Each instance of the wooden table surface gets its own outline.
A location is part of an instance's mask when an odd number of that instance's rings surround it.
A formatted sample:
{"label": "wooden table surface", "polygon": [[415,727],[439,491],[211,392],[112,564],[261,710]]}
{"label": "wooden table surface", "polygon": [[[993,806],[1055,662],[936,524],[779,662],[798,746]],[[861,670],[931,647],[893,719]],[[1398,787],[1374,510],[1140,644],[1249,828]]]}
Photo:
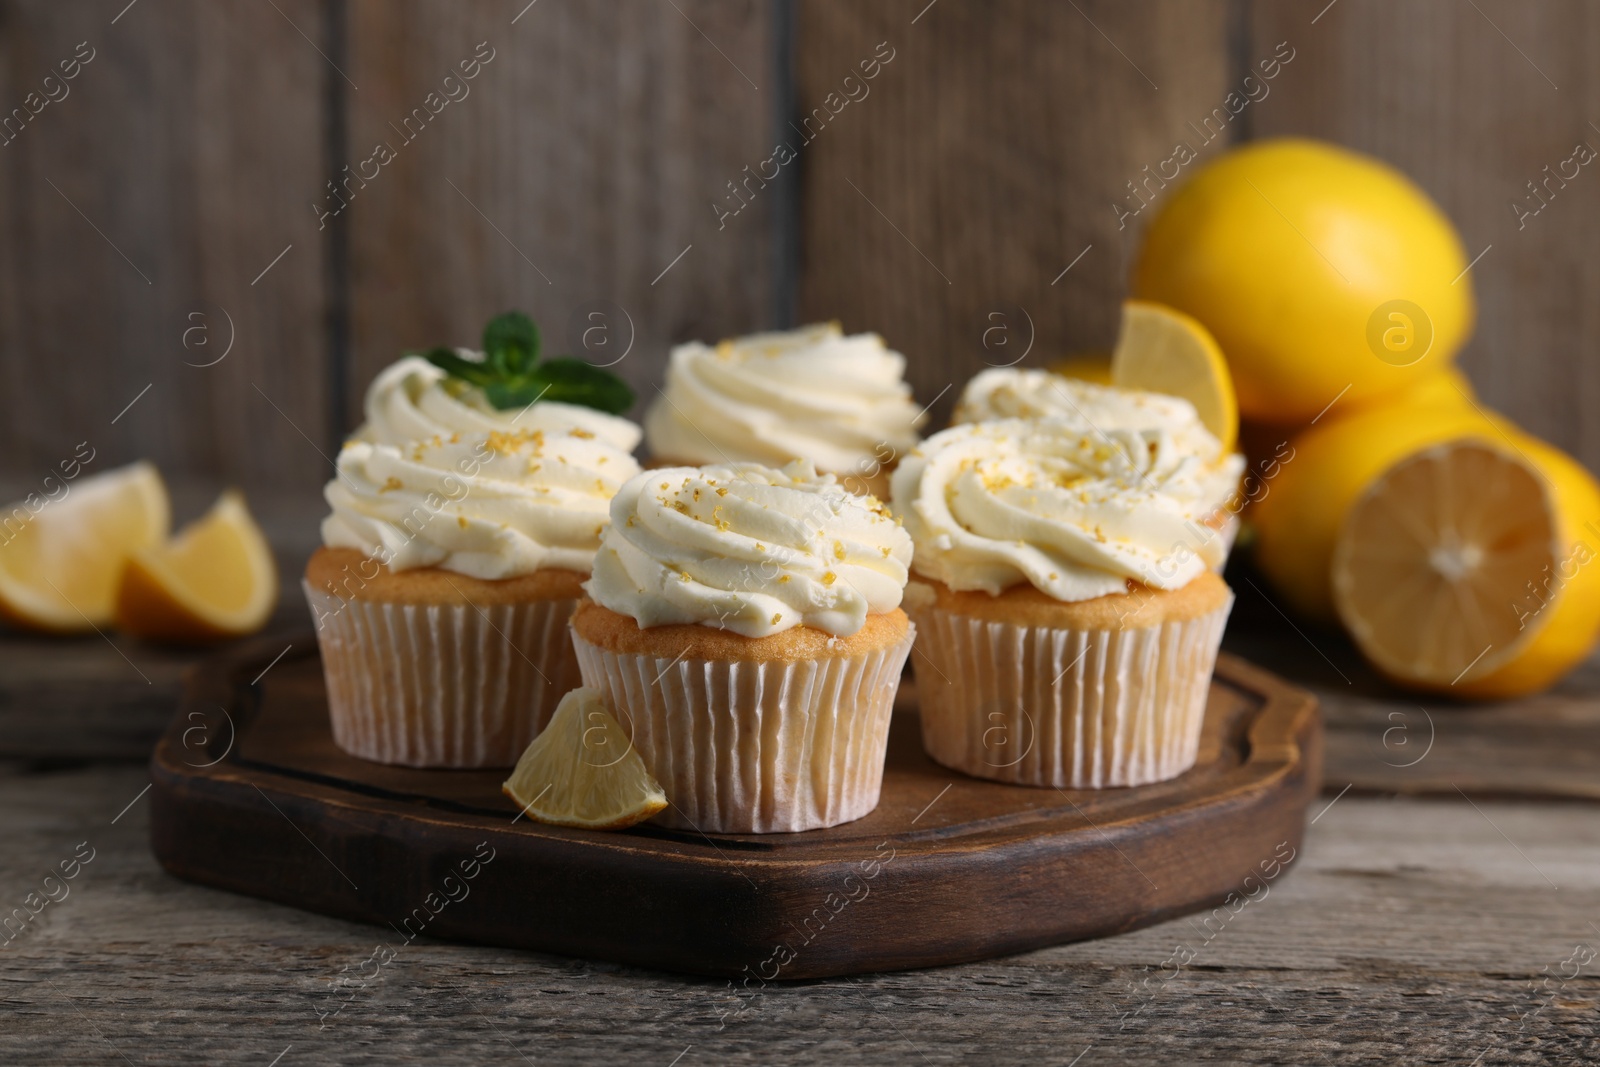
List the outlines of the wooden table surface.
{"label": "wooden table surface", "polygon": [[[1551,694],[1513,706],[1465,709],[1384,690],[1336,635],[1286,623],[1243,572],[1229,576],[1242,595],[1228,646],[1318,691],[1328,713],[1327,784],[1296,866],[1226,920],[1182,919],[1132,933],[959,967],[755,988],[532,953],[426,941],[407,944],[365,987],[337,986],[393,934],[184,883],[162,872],[148,850],[145,753],[167,719],[189,656],[102,637],[60,641],[0,637],[0,916],[49,888],[54,897],[17,939],[0,943],[0,1064],[618,1063],[689,1067],[702,1062],[937,1063],[1575,1063],[1600,1059],[1600,759],[1600,663],[1591,662]],[[274,625],[288,632],[305,624],[290,567],[306,553],[307,504],[280,509],[268,525],[284,556],[286,599]],[[75,855],[90,858],[64,887],[45,876]]]}

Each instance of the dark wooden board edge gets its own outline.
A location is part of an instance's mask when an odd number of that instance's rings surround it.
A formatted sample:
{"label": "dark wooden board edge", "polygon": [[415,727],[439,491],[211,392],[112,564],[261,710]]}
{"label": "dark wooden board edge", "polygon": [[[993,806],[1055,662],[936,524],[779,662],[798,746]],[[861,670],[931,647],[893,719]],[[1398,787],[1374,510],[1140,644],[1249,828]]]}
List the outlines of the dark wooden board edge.
{"label": "dark wooden board edge", "polygon": [[[195,712],[229,704],[237,677],[277,651],[246,646],[195,672],[184,707],[152,757],[152,847],[165,869],[186,879],[388,929],[383,939],[399,943],[419,934],[747,980],[790,980],[957,963],[1128,930],[1208,908],[1248,888],[1247,877],[1301,844],[1306,808],[1320,788],[1321,726],[1313,698],[1230,656],[1218,665],[1227,680],[1266,696],[1250,735],[1253,759],[1229,777],[1225,793],[1178,807],[1159,820],[1115,821],[1029,835],[1003,830],[950,839],[890,836],[855,854],[799,859],[779,853],[662,847],[660,840],[514,826],[509,821],[427,810],[218,760],[197,741]],[[642,870],[650,891],[638,891]]]}

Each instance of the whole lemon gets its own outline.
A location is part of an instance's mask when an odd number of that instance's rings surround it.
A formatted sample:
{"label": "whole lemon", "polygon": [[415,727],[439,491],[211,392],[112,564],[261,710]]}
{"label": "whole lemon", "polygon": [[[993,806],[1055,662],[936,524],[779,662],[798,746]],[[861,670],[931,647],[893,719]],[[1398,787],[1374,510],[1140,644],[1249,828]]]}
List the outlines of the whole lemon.
{"label": "whole lemon", "polygon": [[1335,544],[1349,508],[1371,482],[1396,462],[1427,447],[1453,439],[1474,437],[1500,443],[1513,429],[1501,418],[1462,404],[1397,404],[1377,406],[1328,419],[1292,437],[1263,475],[1250,516],[1255,528],[1255,562],[1291,608],[1307,618],[1335,622],[1331,567]]}
{"label": "whole lemon", "polygon": [[1131,279],[1134,296],[1171,305],[1197,318],[1212,332],[1226,354],[1244,417],[1266,422],[1304,424],[1336,399],[1359,403],[1402,388],[1452,361],[1471,331],[1476,309],[1463,246],[1451,223],[1423,191],[1398,171],[1370,157],[1310,139],[1260,141],[1232,151],[1204,167],[1158,207]]}
{"label": "whole lemon", "polygon": [[[1397,391],[1351,404],[1349,408],[1362,410],[1382,405],[1414,405],[1471,407],[1477,403],[1477,394],[1469,379],[1454,365],[1440,365],[1430,371],[1418,376]],[[1329,413],[1335,415],[1349,414],[1342,399]]]}
{"label": "whole lemon", "polygon": [[[1324,413],[1319,423],[1348,417],[1357,411],[1368,411],[1381,406],[1448,407],[1467,409],[1477,407],[1477,394],[1469,379],[1456,366],[1441,366],[1398,391],[1355,405],[1346,404],[1343,399]],[[1276,470],[1280,457],[1290,448],[1289,442],[1302,428],[1270,423],[1250,422],[1240,424],[1238,447],[1251,461],[1250,471]]]}

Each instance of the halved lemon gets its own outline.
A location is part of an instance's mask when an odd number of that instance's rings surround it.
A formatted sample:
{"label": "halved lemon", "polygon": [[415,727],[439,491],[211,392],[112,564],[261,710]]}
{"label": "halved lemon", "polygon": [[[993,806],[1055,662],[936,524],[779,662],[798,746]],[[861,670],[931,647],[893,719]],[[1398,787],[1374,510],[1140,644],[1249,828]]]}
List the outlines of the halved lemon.
{"label": "halved lemon", "polygon": [[118,627],[140,638],[183,643],[203,643],[252,634],[266,623],[276,605],[279,591],[276,568],[267,541],[250,515],[241,494],[232,490],[223,493],[207,514],[178,533],[171,541],[142,550],[127,562],[118,591],[115,616]]}
{"label": "halved lemon", "polygon": [[563,696],[547,727],[526,749],[509,779],[503,785],[503,792],[521,806],[530,819],[549,824],[599,830],[624,829],[653,816],[667,807],[668,799],[619,724],[609,712],[598,690],[580,687]]}
{"label": "halved lemon", "polygon": [[1412,686],[1471,697],[1510,697],[1545,689],[1588,654],[1600,629],[1600,488],[1581,466],[1552,447],[1518,434],[1505,445],[1480,439],[1456,439],[1422,450],[1394,464],[1367,487],[1345,517],[1333,554],[1332,583],[1337,612],[1366,657],[1385,675]]}
{"label": "halved lemon", "polygon": [[57,632],[85,632],[111,622],[119,580],[128,556],[164,540],[171,522],[167,492],[156,468],[145,461],[103,473],[60,482],[55,495],[33,494],[0,510],[0,614],[22,627]]}
{"label": "halved lemon", "polygon": [[1514,426],[1493,413],[1461,403],[1450,405],[1378,405],[1331,416],[1290,438],[1275,454],[1277,465],[1262,471],[1262,482],[1250,514],[1256,530],[1255,562],[1283,598],[1283,606],[1311,620],[1337,622],[1331,580],[1333,548],[1352,505],[1380,474],[1407,457],[1444,442],[1470,437],[1499,443],[1517,432]]}
{"label": "halved lemon", "polygon": [[1177,396],[1193,404],[1203,424],[1222,442],[1224,454],[1234,451],[1238,433],[1238,407],[1230,374],[1221,349],[1207,329],[1195,318],[1166,306],[1147,301],[1131,300],[1123,302],[1120,333],[1110,364],[1111,385]]}

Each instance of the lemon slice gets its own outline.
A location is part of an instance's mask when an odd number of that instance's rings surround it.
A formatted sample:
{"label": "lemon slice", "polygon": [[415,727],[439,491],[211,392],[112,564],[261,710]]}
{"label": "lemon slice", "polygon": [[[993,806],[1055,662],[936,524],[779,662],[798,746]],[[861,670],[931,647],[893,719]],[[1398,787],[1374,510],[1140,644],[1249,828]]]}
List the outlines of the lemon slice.
{"label": "lemon slice", "polygon": [[118,591],[115,616],[119,628],[142,638],[185,643],[202,643],[249,634],[263,627],[277,603],[278,581],[272,554],[263,535],[249,514],[241,494],[231,490],[223,494],[204,517],[180,531],[170,542],[150,547],[134,555],[127,563]]}
{"label": "lemon slice", "polygon": [[509,779],[503,785],[503,792],[519,804],[531,819],[549,824],[600,830],[623,829],[649,818],[667,807],[668,799],[615,719],[611,716],[597,690],[579,687],[563,696],[547,727],[526,749]]}
{"label": "lemon slice", "polygon": [[1177,396],[1193,404],[1203,424],[1221,441],[1224,454],[1233,452],[1238,436],[1238,407],[1230,374],[1220,347],[1202,324],[1191,316],[1160,304],[1137,300],[1124,301],[1119,339],[1111,358],[1110,375],[1113,386]]}
{"label": "lemon slice", "polygon": [[37,493],[0,510],[0,614],[26,628],[58,632],[86,632],[111,621],[117,587],[126,560],[131,554],[159,543],[167,534],[170,519],[167,492],[155,466],[144,462],[75,480],[58,482],[54,499]]}
{"label": "lemon slice", "polygon": [[1347,513],[1334,549],[1331,578],[1337,612],[1365,656],[1385,675],[1417,687],[1475,697],[1508,697],[1544,689],[1589,653],[1600,625],[1600,547],[1594,522],[1600,515],[1600,489],[1579,465],[1550,447],[1521,436],[1511,448],[1481,440],[1461,439],[1430,447],[1396,463],[1369,485]]}

